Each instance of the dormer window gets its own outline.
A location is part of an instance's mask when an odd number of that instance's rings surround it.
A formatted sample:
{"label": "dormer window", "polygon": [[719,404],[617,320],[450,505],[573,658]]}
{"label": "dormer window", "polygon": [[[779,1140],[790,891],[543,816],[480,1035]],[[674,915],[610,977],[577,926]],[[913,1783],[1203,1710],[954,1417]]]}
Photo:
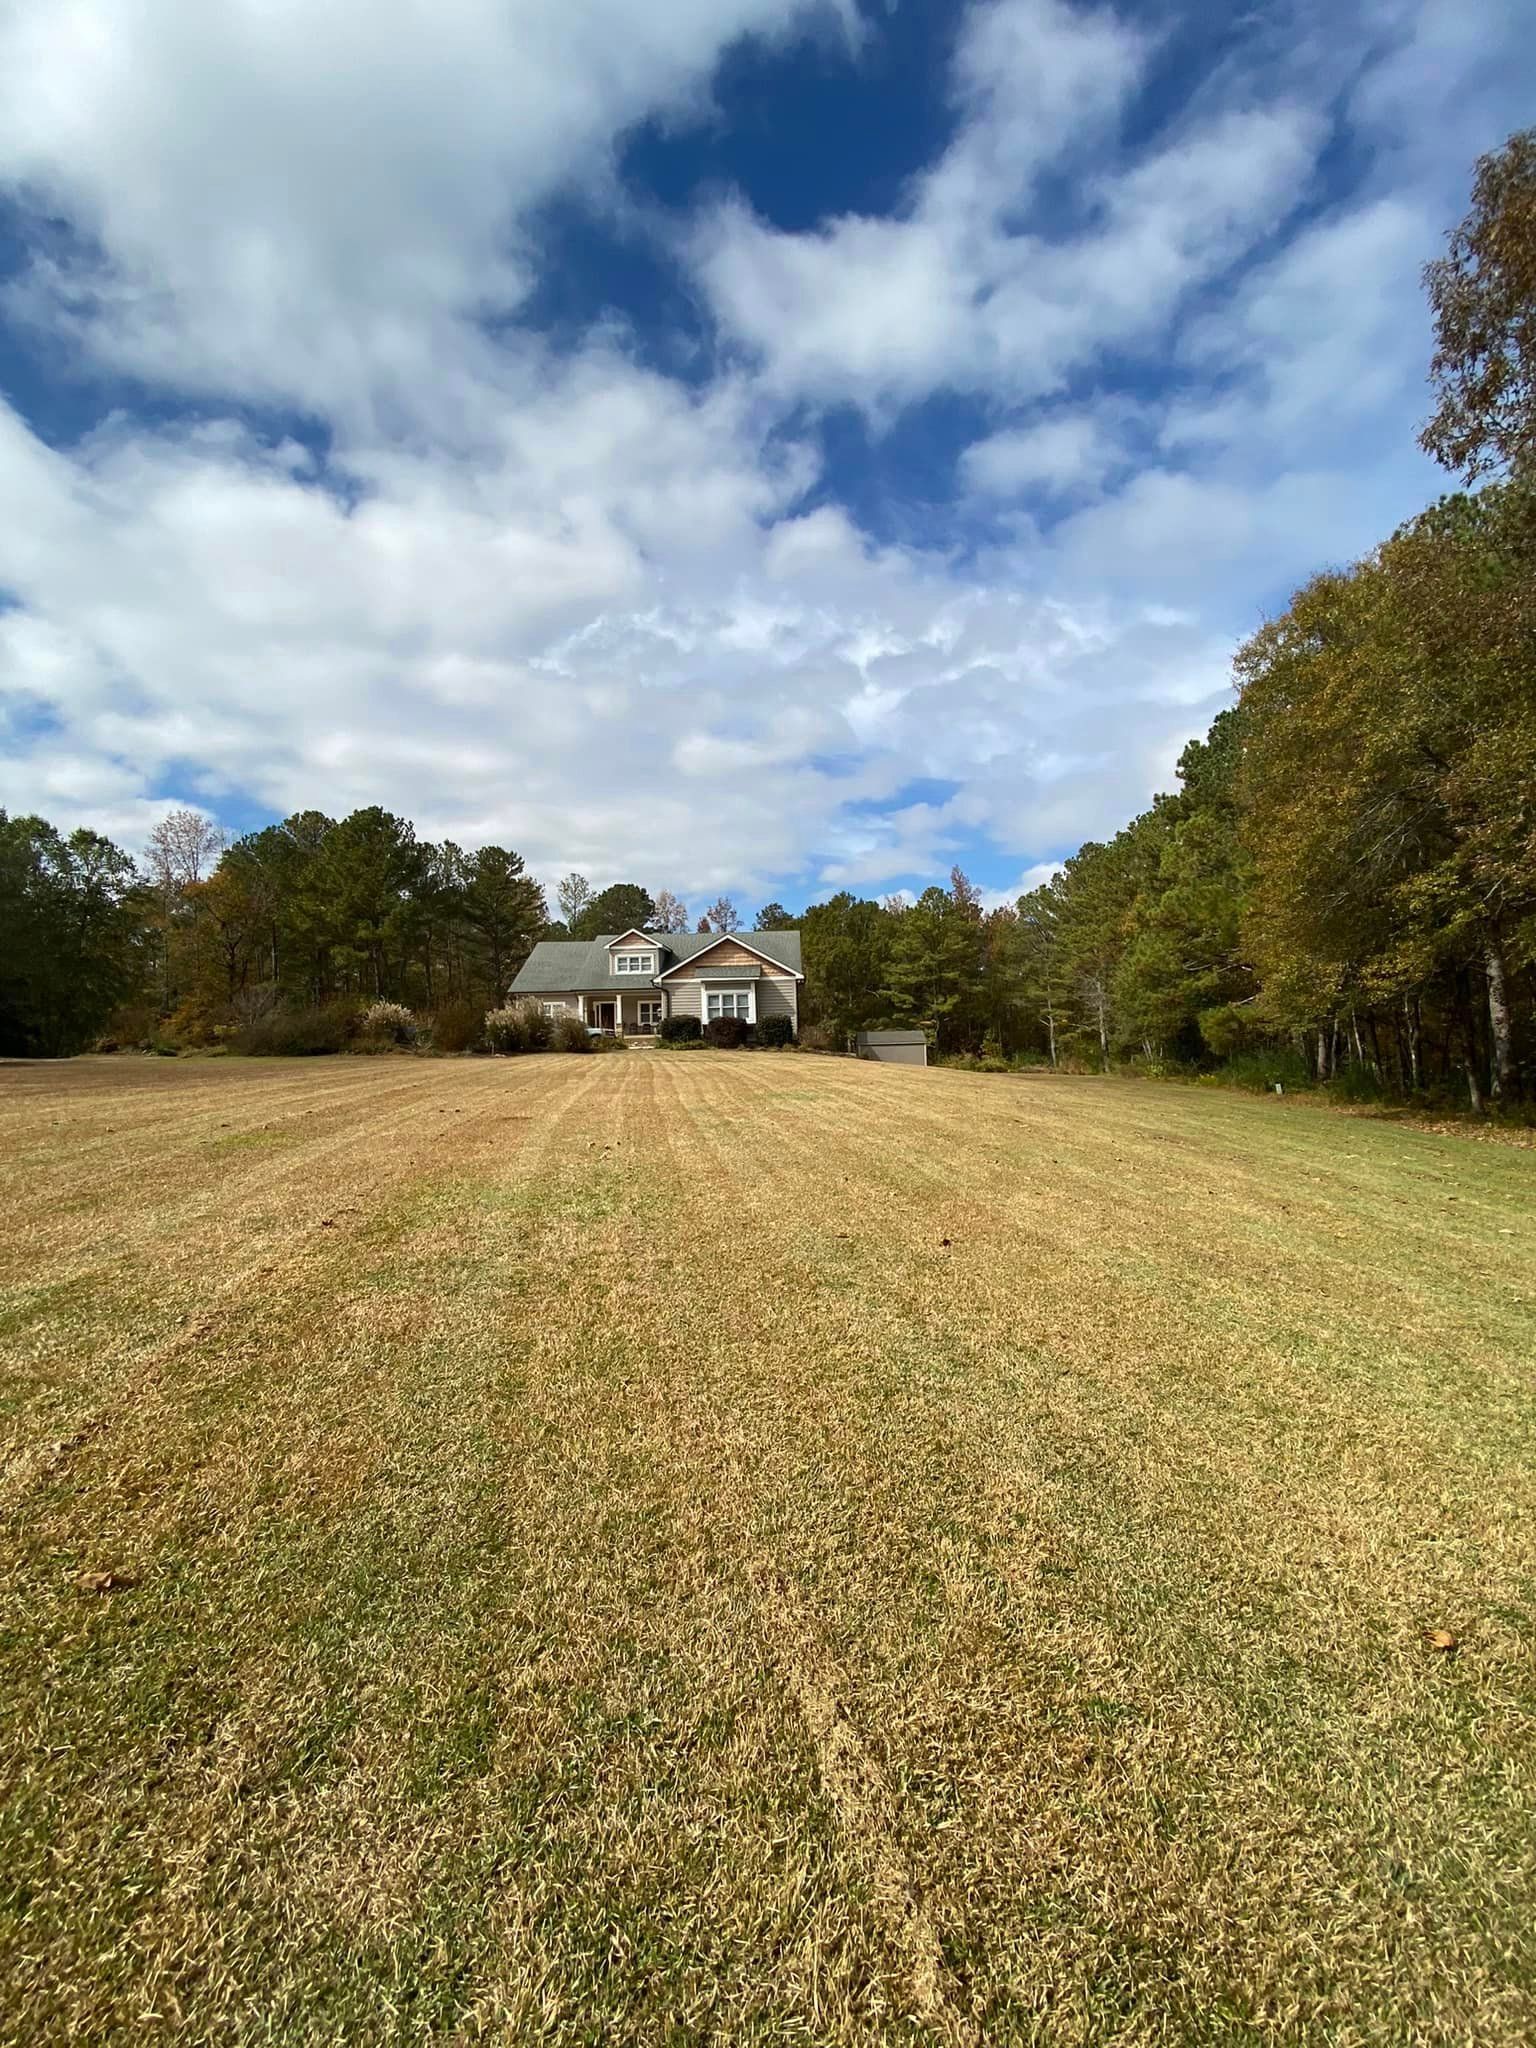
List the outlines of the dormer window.
{"label": "dormer window", "polygon": [[620,976],[654,976],[657,966],[657,957],[655,952],[632,950],[613,953],[613,971]]}

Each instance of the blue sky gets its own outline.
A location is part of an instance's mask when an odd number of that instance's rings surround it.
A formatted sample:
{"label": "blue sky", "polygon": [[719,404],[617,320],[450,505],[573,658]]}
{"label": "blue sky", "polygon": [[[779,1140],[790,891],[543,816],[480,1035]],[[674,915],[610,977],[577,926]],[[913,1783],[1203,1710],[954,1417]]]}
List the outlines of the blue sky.
{"label": "blue sky", "polygon": [[1532,115],[1536,49],[1524,0],[1290,0],[1256,7],[741,0],[214,0],[9,0],[0,31],[0,802],[138,842],[167,807],[191,803],[238,831],[298,808],[385,803],[430,836],[516,845],[536,870],[750,899],[920,887],[959,861],[1000,900],[1167,787],[1179,748],[1227,701],[1232,647],[1312,569],[1357,555],[1445,485],[1415,447],[1430,344],[1418,273],[1465,206],[1472,160]]}

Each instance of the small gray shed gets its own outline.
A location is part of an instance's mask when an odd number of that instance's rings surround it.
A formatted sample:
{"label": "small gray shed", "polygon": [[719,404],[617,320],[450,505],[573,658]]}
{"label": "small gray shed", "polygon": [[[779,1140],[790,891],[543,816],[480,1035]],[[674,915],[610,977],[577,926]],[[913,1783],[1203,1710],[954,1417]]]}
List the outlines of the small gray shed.
{"label": "small gray shed", "polygon": [[855,1049],[859,1056],[883,1062],[926,1067],[928,1047],[924,1032],[913,1028],[862,1032],[855,1035]]}

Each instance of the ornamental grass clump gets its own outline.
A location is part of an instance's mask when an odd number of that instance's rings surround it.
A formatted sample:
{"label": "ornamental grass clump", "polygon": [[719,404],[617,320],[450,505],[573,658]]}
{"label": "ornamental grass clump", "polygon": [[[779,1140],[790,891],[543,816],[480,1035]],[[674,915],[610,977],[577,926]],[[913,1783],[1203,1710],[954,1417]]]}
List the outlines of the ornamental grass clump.
{"label": "ornamental grass clump", "polygon": [[506,1054],[543,1051],[549,1048],[551,1041],[551,1022],[538,1002],[524,999],[487,1012],[484,1022],[484,1042],[492,1053]]}
{"label": "ornamental grass clump", "polygon": [[388,1000],[378,1000],[363,1013],[360,1035],[364,1042],[375,1047],[405,1047],[415,1045],[419,1035],[417,1022],[411,1010],[405,1006]]}

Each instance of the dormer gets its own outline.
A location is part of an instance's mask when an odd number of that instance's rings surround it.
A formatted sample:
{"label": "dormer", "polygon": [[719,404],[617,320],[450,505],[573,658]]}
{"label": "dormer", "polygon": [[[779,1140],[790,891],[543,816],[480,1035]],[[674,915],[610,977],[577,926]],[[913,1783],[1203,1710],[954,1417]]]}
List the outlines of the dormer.
{"label": "dormer", "polygon": [[607,942],[610,976],[629,982],[650,981],[664,966],[664,949],[657,935],[631,929]]}

